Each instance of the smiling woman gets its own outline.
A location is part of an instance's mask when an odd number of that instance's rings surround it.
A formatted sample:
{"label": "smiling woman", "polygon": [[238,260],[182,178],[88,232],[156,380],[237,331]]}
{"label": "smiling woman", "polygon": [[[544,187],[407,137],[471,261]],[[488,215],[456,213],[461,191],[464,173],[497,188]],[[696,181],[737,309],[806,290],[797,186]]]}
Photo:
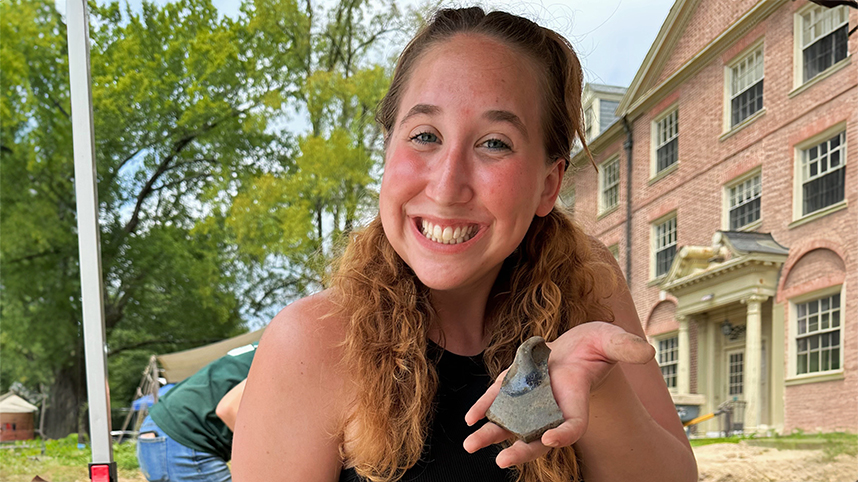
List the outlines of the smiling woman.
{"label": "smiling woman", "polygon": [[[580,65],[568,42],[554,32],[511,14],[470,8],[440,11],[401,54],[389,92],[379,107],[378,119],[385,131],[385,167],[379,199],[379,215],[364,230],[354,233],[326,291],[288,306],[274,319],[260,343],[238,416],[232,466],[236,480],[423,480],[430,481],[511,480],[517,476],[526,481],[697,480],[694,459],[661,376],[616,263],[605,247],[587,236],[555,204],[574,140],[582,137]],[[483,418],[520,343],[536,334],[551,342],[548,363],[553,393],[566,421],[531,443],[513,440],[512,434]]]}

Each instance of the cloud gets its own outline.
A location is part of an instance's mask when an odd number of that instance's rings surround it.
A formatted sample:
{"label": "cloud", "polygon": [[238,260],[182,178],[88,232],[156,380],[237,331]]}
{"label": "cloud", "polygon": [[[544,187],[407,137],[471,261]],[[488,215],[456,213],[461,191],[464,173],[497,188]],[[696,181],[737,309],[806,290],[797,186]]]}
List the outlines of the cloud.
{"label": "cloud", "polygon": [[501,9],[529,18],[564,35],[575,47],[584,68],[586,81],[625,86],[630,84],[673,4],[674,0],[601,0],[597,2],[590,0],[490,0],[481,3],[485,8]]}

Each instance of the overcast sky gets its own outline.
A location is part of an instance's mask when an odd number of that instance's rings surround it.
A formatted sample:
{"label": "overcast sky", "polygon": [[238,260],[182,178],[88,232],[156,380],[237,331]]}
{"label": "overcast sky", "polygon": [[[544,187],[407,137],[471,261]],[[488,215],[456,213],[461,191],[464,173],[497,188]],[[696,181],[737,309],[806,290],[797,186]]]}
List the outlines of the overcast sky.
{"label": "overcast sky", "polygon": [[[576,48],[585,70],[586,81],[625,86],[629,85],[673,4],[673,0],[478,0],[474,2],[464,2],[459,0],[448,4],[461,5],[476,3],[490,9],[494,8],[506,10],[529,18],[566,36]],[[224,15],[236,15],[240,4],[239,0],[212,0]],[[121,0],[122,4],[127,2],[138,9],[142,0]],[[417,0],[398,0],[400,5],[418,4]],[[56,0],[60,10],[65,10],[65,0]],[[170,0],[155,0],[160,5]]]}

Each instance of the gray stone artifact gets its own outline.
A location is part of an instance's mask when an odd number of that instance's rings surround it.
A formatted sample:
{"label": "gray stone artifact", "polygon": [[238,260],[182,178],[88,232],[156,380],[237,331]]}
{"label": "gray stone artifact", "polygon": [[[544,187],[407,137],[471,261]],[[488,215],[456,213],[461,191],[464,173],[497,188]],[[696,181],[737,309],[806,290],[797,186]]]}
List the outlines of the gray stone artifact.
{"label": "gray stone artifact", "polygon": [[518,348],[515,359],[502,383],[500,392],[487,412],[487,419],[513,433],[526,443],[538,440],[544,432],[563,423],[564,418],[553,396],[547,365],[550,351],[542,337],[534,336],[527,340]]}

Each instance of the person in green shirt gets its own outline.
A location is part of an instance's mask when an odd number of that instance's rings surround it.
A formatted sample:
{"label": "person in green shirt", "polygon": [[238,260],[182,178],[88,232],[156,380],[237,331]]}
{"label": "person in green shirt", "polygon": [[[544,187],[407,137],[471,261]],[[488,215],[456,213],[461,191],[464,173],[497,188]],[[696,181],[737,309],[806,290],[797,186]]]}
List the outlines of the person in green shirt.
{"label": "person in green shirt", "polygon": [[256,351],[256,343],[234,349],[224,356],[212,362],[193,375],[178,384],[157,401],[141,426],[137,444],[137,456],[143,476],[150,482],[231,482],[231,475],[227,463],[230,459],[235,418],[244,388],[246,378]]}

